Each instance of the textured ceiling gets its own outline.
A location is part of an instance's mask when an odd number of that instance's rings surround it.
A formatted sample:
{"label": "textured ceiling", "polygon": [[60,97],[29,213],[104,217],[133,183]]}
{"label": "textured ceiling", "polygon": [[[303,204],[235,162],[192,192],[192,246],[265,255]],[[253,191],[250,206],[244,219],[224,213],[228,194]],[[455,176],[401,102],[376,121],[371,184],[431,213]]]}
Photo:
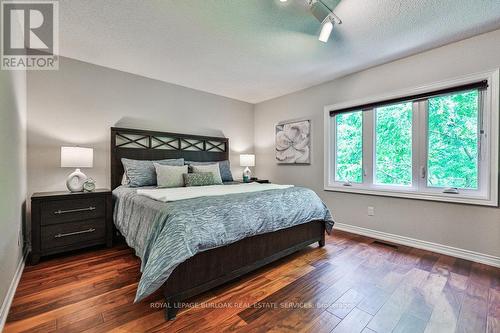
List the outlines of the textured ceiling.
{"label": "textured ceiling", "polygon": [[319,23],[309,12],[304,0],[289,0],[285,3],[275,0],[65,0],[60,2],[60,53],[64,56],[253,103],[279,96],[324,82],[340,76],[488,31],[500,28],[500,0],[342,0],[334,11],[344,22],[336,27],[328,44],[318,42]]}

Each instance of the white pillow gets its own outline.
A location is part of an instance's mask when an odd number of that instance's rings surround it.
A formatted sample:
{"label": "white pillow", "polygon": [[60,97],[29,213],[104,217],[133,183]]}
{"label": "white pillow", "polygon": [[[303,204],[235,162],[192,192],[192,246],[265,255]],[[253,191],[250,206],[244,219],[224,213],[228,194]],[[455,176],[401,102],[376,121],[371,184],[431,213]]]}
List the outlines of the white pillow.
{"label": "white pillow", "polygon": [[216,184],[223,184],[220,172],[219,163],[213,163],[215,164],[201,165],[191,165],[191,166],[193,173],[208,172],[212,173],[214,176],[214,180]]}
{"label": "white pillow", "polygon": [[157,187],[162,188],[183,187],[184,183],[183,174],[188,173],[188,165],[178,166],[164,165],[156,163],[153,163],[156,171],[157,179]]}

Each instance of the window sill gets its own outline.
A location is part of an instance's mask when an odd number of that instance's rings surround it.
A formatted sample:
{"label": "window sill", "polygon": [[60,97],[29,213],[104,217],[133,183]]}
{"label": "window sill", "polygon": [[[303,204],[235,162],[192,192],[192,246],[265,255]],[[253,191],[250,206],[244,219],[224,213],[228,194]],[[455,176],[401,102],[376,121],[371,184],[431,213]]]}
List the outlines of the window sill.
{"label": "window sill", "polygon": [[422,200],[442,202],[465,204],[485,206],[498,207],[498,201],[495,199],[489,199],[477,197],[465,196],[459,196],[452,194],[447,195],[445,194],[441,194],[421,193],[409,190],[392,190],[372,189],[327,185],[324,188],[325,191],[329,191],[351,193],[381,196],[401,198]]}

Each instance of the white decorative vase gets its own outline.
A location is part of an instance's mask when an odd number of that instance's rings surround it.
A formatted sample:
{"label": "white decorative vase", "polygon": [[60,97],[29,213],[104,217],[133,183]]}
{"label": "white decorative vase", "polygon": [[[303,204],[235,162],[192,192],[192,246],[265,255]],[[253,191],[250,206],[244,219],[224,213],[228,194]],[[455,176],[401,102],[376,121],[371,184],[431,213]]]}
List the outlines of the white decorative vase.
{"label": "white decorative vase", "polygon": [[82,192],[83,190],[83,185],[86,180],[87,180],[87,176],[78,169],[75,170],[75,171],[68,176],[66,183],[67,187],[70,192]]}

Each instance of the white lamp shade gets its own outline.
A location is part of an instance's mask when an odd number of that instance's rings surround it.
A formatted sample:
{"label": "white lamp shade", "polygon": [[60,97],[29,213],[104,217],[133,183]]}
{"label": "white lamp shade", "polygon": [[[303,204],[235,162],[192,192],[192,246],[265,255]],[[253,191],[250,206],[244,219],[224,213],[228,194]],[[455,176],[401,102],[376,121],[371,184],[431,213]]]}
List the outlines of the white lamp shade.
{"label": "white lamp shade", "polygon": [[255,155],[251,154],[244,154],[240,155],[240,166],[248,167],[252,167],[255,166]]}
{"label": "white lamp shade", "polygon": [[93,168],[93,148],[71,147],[61,147],[61,167],[82,168]]}

